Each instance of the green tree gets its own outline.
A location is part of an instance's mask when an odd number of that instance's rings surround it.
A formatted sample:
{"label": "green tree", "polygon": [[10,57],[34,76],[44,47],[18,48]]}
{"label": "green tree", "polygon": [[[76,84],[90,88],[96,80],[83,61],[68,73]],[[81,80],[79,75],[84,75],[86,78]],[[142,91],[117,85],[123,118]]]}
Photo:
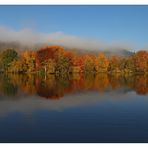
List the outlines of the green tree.
{"label": "green tree", "polygon": [[4,70],[8,70],[8,68],[13,60],[16,59],[17,59],[18,55],[16,51],[13,49],[7,49],[2,52],[2,57],[1,62],[2,60],[3,65],[2,65]]}

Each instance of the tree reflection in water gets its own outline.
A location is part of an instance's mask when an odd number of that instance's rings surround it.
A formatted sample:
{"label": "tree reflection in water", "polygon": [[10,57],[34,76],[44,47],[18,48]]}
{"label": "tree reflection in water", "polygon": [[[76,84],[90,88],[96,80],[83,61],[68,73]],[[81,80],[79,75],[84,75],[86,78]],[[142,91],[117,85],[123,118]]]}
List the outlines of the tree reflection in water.
{"label": "tree reflection in water", "polygon": [[37,94],[37,95],[47,99],[59,99],[63,97],[64,95],[73,93],[78,92],[93,91],[104,93],[109,90],[112,91],[120,89],[124,89],[127,88],[127,89],[135,91],[137,94],[142,95],[146,95],[148,92],[148,77],[145,75],[136,75],[132,76],[126,75],[121,75],[117,74],[115,75],[99,74],[95,75],[93,74],[85,75],[81,74],[77,74],[62,76],[49,75],[45,76],[29,75],[22,75],[12,74],[2,75],[1,73],[0,80],[0,93],[4,95],[10,96],[14,96],[15,95],[20,91],[24,93],[26,93],[30,95]]}

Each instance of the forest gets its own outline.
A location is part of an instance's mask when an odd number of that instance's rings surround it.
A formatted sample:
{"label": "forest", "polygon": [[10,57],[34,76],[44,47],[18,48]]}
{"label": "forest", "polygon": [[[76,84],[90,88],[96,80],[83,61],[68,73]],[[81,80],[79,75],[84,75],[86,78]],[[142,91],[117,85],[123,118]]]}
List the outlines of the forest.
{"label": "forest", "polygon": [[49,74],[54,74],[63,75],[71,73],[107,73],[112,74],[116,73],[131,74],[143,74],[148,73],[148,52],[145,50],[141,50],[128,56],[124,56],[114,55],[108,56],[104,53],[103,52],[99,52],[98,54],[85,53],[81,53],[81,54],[72,50],[67,50],[60,46],[54,45],[56,46],[49,46],[36,50],[32,50],[30,49],[22,51],[18,51],[14,49],[5,49],[0,52],[0,72],[3,73],[26,73]]}

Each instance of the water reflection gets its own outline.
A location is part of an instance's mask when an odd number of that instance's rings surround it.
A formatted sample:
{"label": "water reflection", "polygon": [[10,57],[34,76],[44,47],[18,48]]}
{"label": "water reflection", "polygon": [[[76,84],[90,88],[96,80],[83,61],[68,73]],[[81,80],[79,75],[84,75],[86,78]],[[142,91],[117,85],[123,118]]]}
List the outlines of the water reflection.
{"label": "water reflection", "polygon": [[17,84],[13,83],[14,82],[10,79],[12,78],[7,77],[9,76],[4,75],[0,77],[0,91],[5,95],[10,96],[14,96],[17,92],[18,89]]}
{"label": "water reflection", "polygon": [[106,74],[88,75],[77,74],[63,77],[59,77],[54,75],[43,76],[31,75],[20,75],[12,74],[2,75],[1,73],[0,78],[0,91],[1,95],[10,96],[14,96],[20,93],[25,94],[33,95],[37,95],[43,98],[50,99],[60,99],[64,96],[68,94],[84,92],[89,91],[94,91],[100,93],[104,93],[108,91],[112,91],[119,90],[123,92],[128,91],[135,91],[137,94],[142,95],[146,95],[148,92],[148,77],[145,75],[138,75],[130,76],[115,75],[111,76]]}
{"label": "water reflection", "polygon": [[103,74],[95,75],[81,75],[79,74],[60,77],[53,75],[44,76],[30,75],[20,75],[10,74],[4,75],[0,74],[0,126],[0,142],[148,142],[148,127],[147,129],[148,122],[148,102],[147,98],[148,88],[148,77],[144,75],[126,76],[116,75],[112,76]]}

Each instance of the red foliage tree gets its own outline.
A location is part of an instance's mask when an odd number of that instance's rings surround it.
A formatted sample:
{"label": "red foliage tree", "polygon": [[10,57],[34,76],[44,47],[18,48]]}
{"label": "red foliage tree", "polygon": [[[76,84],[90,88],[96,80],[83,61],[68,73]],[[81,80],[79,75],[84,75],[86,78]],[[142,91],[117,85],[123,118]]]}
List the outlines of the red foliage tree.
{"label": "red foliage tree", "polygon": [[137,72],[145,72],[147,70],[148,64],[148,52],[143,50],[141,51],[140,51],[135,54],[135,59],[134,57],[135,61],[135,67]]}
{"label": "red foliage tree", "polygon": [[37,51],[36,56],[36,67],[39,68],[42,64],[43,62],[48,60],[51,59],[57,60],[57,59],[60,54],[64,54],[64,48],[60,46],[49,46],[45,48],[43,48]]}

